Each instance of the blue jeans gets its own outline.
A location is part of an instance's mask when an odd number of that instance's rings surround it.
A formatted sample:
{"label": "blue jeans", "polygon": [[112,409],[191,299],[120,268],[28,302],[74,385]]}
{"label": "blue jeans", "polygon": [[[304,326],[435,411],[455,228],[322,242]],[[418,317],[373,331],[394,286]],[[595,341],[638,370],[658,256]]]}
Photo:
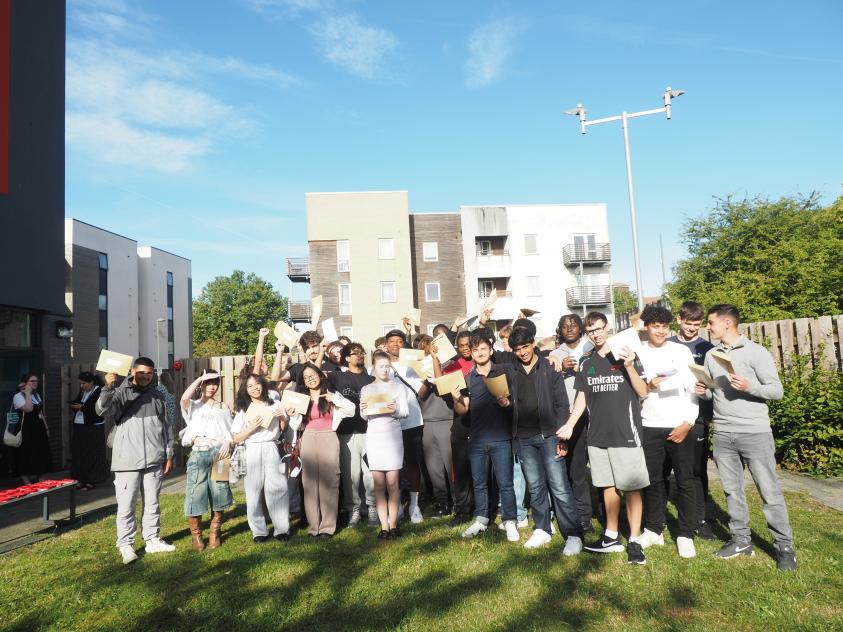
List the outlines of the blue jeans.
{"label": "blue jeans", "polygon": [[214,458],[220,448],[215,449],[204,451],[192,450],[186,466],[186,484],[184,510],[186,516],[202,516],[208,509],[209,503],[213,511],[221,511],[233,505],[233,499],[231,489],[228,481],[215,481],[210,477]]}
{"label": "blue jeans", "polygon": [[521,464],[520,459],[516,456],[514,466],[514,475],[513,480],[514,490],[516,497],[516,511],[518,521],[526,520],[528,512],[524,502],[526,491],[526,483]]}
{"label": "blue jeans", "polygon": [[546,438],[539,434],[528,438],[519,438],[519,452],[522,469],[530,490],[532,513],[535,528],[550,533],[551,520],[548,493],[553,506],[561,533],[566,536],[582,537],[582,531],[574,498],[567,475],[567,467],[564,458],[556,456],[557,438],[553,435]]}
{"label": "blue jeans", "polygon": [[490,461],[500,492],[502,517],[503,521],[516,519],[516,505],[513,481],[513,461],[511,441],[507,440],[484,443],[469,440],[469,457],[473,481],[475,506],[474,516],[488,521],[489,514],[488,499],[488,475]]}
{"label": "blue jeans", "polygon": [[793,536],[787,509],[775,468],[775,447],[772,432],[754,433],[731,433],[715,431],[713,436],[714,458],[723,487],[730,519],[729,526],[733,539],[746,543],[750,542],[749,512],[745,496],[744,463],[748,468],[763,503],[763,512],[777,547],[792,546]]}

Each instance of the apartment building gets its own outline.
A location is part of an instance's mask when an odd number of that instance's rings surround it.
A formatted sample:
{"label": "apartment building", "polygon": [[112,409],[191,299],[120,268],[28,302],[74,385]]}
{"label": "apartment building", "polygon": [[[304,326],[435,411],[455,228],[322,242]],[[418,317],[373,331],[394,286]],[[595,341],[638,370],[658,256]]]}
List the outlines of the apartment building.
{"label": "apartment building", "polygon": [[606,312],[613,323],[610,267],[611,261],[606,204],[545,204],[536,205],[461,206],[460,210],[465,268],[466,305],[476,312],[494,289],[498,297],[492,316],[497,326],[513,320],[523,308],[539,312],[531,317],[537,327],[537,335],[543,337],[553,335],[560,316],[571,311],[582,315],[595,309]]}
{"label": "apartment building", "polygon": [[192,311],[191,262],[184,258],[150,246],[139,246],[135,240],[68,217],[65,221],[65,303],[73,315],[71,354],[73,361],[82,363],[95,362],[102,348],[137,357],[143,355],[154,359],[159,368],[170,367],[175,359],[192,356]]}

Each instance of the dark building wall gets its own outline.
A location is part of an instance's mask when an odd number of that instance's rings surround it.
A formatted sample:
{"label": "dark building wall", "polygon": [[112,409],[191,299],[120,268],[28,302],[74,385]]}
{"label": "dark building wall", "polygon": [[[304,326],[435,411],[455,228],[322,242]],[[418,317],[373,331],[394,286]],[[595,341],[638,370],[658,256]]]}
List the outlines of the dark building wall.
{"label": "dark building wall", "polygon": [[[9,194],[0,194],[0,270],[4,270],[4,279],[0,286],[0,304],[60,314],[64,312],[64,122],[65,2],[61,0],[11,0],[9,53],[8,166]],[[14,273],[26,269],[26,276]]]}
{"label": "dark building wall", "polygon": [[[410,224],[414,294],[416,305],[421,311],[421,332],[426,333],[428,324],[444,323],[450,326],[458,316],[465,315],[465,285],[460,217],[458,213],[436,214],[420,214],[410,215]],[[423,242],[438,242],[438,262],[425,262],[423,258]],[[425,283],[440,283],[440,302],[427,302],[425,295]]]}
{"label": "dark building wall", "polygon": [[351,315],[339,316],[339,291],[338,284],[343,283],[352,283],[350,272],[338,272],[337,250],[336,241],[331,240],[309,242],[309,248],[311,272],[311,297],[322,295],[323,303],[322,320],[333,317],[338,334],[341,327],[352,326],[352,319]]}
{"label": "dark building wall", "polygon": [[96,362],[99,356],[99,252],[76,245],[72,245],[72,267],[68,289],[72,296],[67,306],[73,311],[73,322],[72,355],[74,363],[83,363]]}

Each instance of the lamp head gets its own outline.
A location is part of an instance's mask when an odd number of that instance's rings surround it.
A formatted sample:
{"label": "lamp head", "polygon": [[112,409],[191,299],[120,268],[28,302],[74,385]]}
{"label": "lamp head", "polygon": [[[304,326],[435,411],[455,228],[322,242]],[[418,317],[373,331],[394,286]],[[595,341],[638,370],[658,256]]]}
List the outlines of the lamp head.
{"label": "lamp head", "polygon": [[582,133],[585,134],[586,108],[582,104],[578,104],[576,108],[568,109],[563,112],[567,115],[577,116],[580,120],[581,128]]}

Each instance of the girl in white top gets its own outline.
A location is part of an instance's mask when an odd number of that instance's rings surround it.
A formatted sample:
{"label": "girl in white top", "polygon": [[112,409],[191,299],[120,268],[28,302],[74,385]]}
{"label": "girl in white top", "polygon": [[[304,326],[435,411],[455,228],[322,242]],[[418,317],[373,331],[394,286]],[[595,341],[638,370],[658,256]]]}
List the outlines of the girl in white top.
{"label": "girl in white top", "polygon": [[[382,539],[396,538],[399,534],[397,526],[399,502],[399,474],[403,460],[403,443],[400,419],[407,417],[409,410],[407,389],[390,379],[390,356],[382,351],[376,351],[373,355],[373,365],[372,372],[375,378],[374,382],[363,387],[360,396],[360,415],[368,420],[368,427],[366,436],[367,458],[374,482],[376,507],[380,523],[381,530],[378,537]],[[370,412],[367,400],[370,395],[386,395],[388,399],[384,412]]]}
{"label": "girl in white top", "polygon": [[[226,404],[215,399],[220,385],[220,375],[215,372],[205,373],[188,386],[179,402],[187,427],[180,433],[182,446],[191,448],[186,470],[186,486],[184,508],[191,531],[193,549],[200,551],[205,548],[202,536],[202,517],[210,504],[213,513],[211,522],[209,548],[218,548],[221,544],[221,526],[224,510],[233,505],[233,498],[228,480],[213,480],[212,468],[229,456],[232,444],[231,429],[231,411]],[[201,393],[198,400],[190,399],[197,390]]]}
{"label": "girl in white top", "polygon": [[[248,522],[255,542],[265,542],[268,538],[268,531],[261,503],[262,492],[273,524],[273,536],[280,541],[286,541],[289,536],[289,502],[287,481],[276,442],[287,427],[288,419],[279,401],[269,399],[269,384],[262,375],[253,374],[241,382],[236,399],[236,412],[231,430],[234,443],[246,443],[246,468],[245,485]],[[257,412],[248,413],[251,406],[260,407]]]}

